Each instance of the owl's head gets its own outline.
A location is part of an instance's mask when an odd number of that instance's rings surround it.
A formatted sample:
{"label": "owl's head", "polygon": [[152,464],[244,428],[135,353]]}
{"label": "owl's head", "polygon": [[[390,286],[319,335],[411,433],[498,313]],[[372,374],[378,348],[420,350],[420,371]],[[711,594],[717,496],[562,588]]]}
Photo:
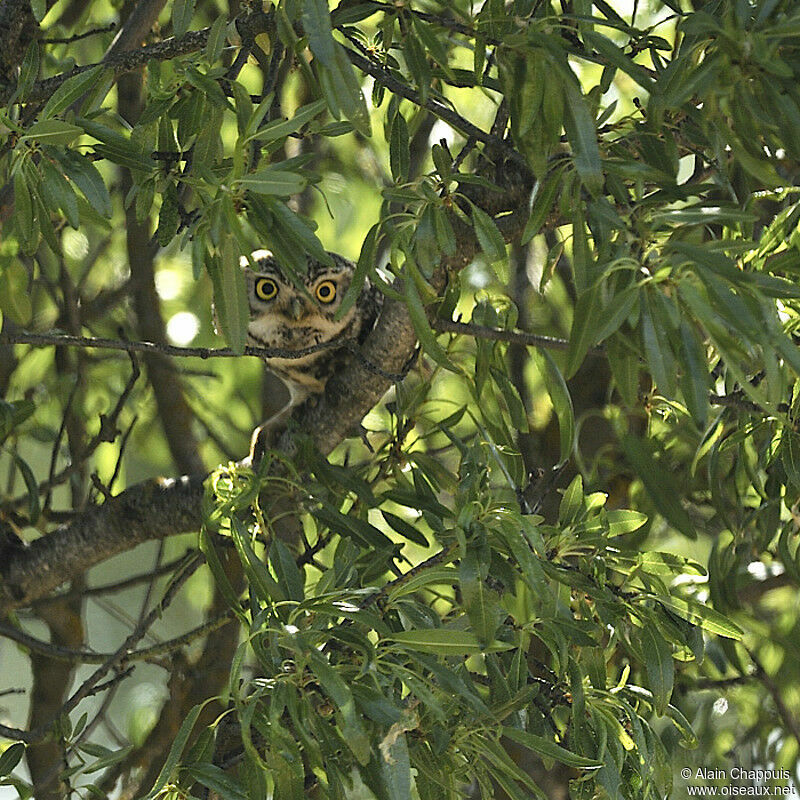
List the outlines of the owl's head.
{"label": "owl's head", "polygon": [[250,256],[258,269],[253,269],[243,261],[248,291],[250,314],[248,333],[252,344],[268,347],[278,347],[295,350],[342,337],[357,336],[360,330],[358,305],[354,305],[340,320],[335,317],[353,276],[354,264],[338,254],[331,253],[333,265],[325,265],[309,257],[307,273],[302,276],[302,288],[294,283],[282,269],[279,263],[269,251],[259,250]]}

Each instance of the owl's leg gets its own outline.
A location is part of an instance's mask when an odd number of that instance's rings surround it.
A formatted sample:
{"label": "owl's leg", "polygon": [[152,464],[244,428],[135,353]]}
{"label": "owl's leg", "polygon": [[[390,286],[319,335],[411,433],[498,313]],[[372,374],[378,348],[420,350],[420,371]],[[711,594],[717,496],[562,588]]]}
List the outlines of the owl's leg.
{"label": "owl's leg", "polygon": [[250,466],[256,467],[262,459],[266,451],[272,448],[276,445],[279,435],[285,430],[288,418],[296,404],[291,398],[283,408],[254,430],[251,439],[250,450],[247,460]]}

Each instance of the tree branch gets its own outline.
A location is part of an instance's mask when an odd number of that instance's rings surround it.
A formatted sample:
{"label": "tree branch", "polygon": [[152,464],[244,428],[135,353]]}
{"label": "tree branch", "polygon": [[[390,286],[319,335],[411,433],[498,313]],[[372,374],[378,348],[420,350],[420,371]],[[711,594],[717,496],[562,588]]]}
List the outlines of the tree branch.
{"label": "tree branch", "polygon": [[28,547],[16,551],[0,563],[0,615],[45,597],[70,578],[111,557],[146,541],[197,530],[200,526],[204,475],[194,475],[173,479],[155,479],[134,486],[98,506],[91,507],[69,523],[34,541]]}

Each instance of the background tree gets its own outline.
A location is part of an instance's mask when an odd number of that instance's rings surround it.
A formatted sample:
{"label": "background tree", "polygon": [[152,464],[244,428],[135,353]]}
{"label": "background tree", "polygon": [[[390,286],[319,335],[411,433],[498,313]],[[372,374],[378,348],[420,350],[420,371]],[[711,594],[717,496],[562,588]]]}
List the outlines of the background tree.
{"label": "background tree", "polygon": [[[776,793],[796,779],[800,742],[798,628],[800,444],[797,416],[800,120],[800,10],[790,0],[515,1],[341,2],[283,0],[274,6],[187,0],[103,3],[0,0],[0,310],[2,703],[0,774],[10,796],[421,798],[493,797],[654,798],[685,791],[685,770],[742,768],[744,785],[768,781]],[[252,468],[243,462],[251,430],[282,403],[245,338],[247,311],[239,257],[265,245],[295,274],[330,248],[358,262],[350,304],[367,275],[386,295],[378,325],[319,402],[299,409],[275,450]],[[212,295],[227,349],[211,330]]]}

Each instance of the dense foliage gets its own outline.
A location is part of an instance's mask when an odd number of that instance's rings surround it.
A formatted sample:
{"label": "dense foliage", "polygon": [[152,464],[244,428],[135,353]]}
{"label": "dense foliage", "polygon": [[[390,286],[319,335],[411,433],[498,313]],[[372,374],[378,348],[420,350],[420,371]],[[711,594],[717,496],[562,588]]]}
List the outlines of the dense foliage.
{"label": "dense foliage", "polygon": [[[0,615],[1,780],[21,797],[306,798],[663,798],[694,784],[786,787],[800,776],[800,661],[798,654],[800,435],[797,430],[800,298],[800,10],[792,0],[569,0],[342,2],[280,0],[277,5],[196,0],[112,2],[0,0],[0,314]],[[358,261],[349,306],[368,277],[386,296],[377,328],[321,401],[301,409],[261,463],[244,462],[250,431],[281,405],[276,386],[244,343],[248,311],[240,257],[267,246],[292,275],[332,249]]]}

